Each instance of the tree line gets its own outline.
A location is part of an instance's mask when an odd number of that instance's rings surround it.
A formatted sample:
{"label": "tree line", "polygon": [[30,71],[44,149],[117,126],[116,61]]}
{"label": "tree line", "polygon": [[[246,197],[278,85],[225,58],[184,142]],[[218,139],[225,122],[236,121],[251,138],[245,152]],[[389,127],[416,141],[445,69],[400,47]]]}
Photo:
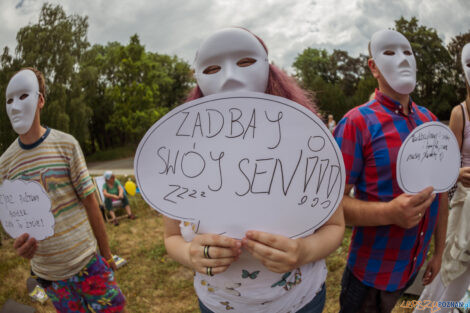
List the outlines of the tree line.
{"label": "tree line", "polygon": [[[80,142],[85,154],[120,146],[137,144],[150,126],[171,109],[183,102],[189,90],[195,83],[189,64],[178,57],[147,51],[137,35],[131,36],[127,46],[117,42],[91,45],[87,39],[88,21],[86,16],[67,15],[61,6],[46,3],[42,7],[37,23],[22,27],[17,34],[17,46],[13,54],[5,47],[0,58],[0,98],[5,99],[6,87],[11,76],[22,67],[31,66],[38,68],[45,74],[47,88],[46,105],[41,113],[41,121],[46,125],[70,133]],[[395,21],[395,29],[405,35],[411,43],[418,65],[417,87],[411,96],[415,102],[427,107],[441,119],[448,119],[451,108],[465,97],[465,82],[460,62],[460,52],[465,43],[470,42],[470,30],[453,38],[446,47],[434,28],[420,25],[415,17],[407,20],[403,17]],[[324,49],[305,48],[296,58],[293,64],[295,75],[303,87],[311,91],[321,111],[326,114],[333,114],[337,120],[353,107],[365,102],[377,85],[367,66],[368,54],[352,57],[344,50],[335,50],[331,53]],[[0,109],[0,154],[4,151],[17,136],[11,128],[4,105]]]}

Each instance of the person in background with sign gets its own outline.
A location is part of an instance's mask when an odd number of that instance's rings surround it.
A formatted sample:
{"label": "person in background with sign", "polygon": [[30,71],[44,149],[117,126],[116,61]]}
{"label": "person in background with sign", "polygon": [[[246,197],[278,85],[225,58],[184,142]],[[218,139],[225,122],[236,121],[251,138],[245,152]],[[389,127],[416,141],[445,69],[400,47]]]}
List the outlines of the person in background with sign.
{"label": "person in background with sign", "polygon": [[[199,299],[201,312],[224,312],[228,309],[232,312],[322,312],[325,300],[325,281],[327,273],[324,258],[331,253],[340,245],[344,232],[344,221],[341,205],[329,220],[313,234],[304,238],[292,239],[277,235],[256,231],[248,231],[243,239],[239,240],[216,234],[196,234],[196,225],[164,217],[165,225],[165,245],[169,255],[182,264],[196,271],[194,286]],[[263,92],[287,98],[297,102],[315,112],[315,107],[295,81],[273,65],[268,62],[267,49],[262,40],[245,29],[237,28],[220,30],[203,42],[196,56],[195,65],[197,86],[190,94],[188,101],[212,94],[237,90]]]}
{"label": "person in background with sign", "polygon": [[[469,117],[470,101],[470,43],[467,43],[462,50],[461,57],[461,62],[466,82],[467,97],[461,104],[454,107],[451,113],[449,126],[456,137],[461,149],[462,165],[457,183],[457,189],[451,200],[450,205],[451,209],[449,215],[446,240],[446,245],[443,255],[442,269],[434,281],[424,289],[419,300],[443,301],[458,301],[464,297],[466,291],[470,284],[470,229],[468,225],[470,218],[470,125]],[[451,307],[448,310],[452,311]]]}
{"label": "person in background with sign", "polygon": [[[113,271],[116,267],[110,250],[104,224],[94,193],[95,189],[87,169],[83,154],[77,141],[70,135],[48,127],[43,127],[40,122],[40,113],[45,104],[45,82],[43,74],[34,68],[23,68],[11,78],[6,91],[6,110],[15,131],[19,134],[19,138],[15,140],[0,158],[0,181],[18,179],[38,182],[47,193],[52,203],[51,211],[55,220],[55,235],[39,242],[25,234],[15,239],[14,247],[19,255],[30,260],[33,274],[52,300],[57,312],[82,312],[90,307],[96,312],[125,312],[125,298],[116,283]],[[97,254],[97,242],[101,254]]]}
{"label": "person in background with sign", "polygon": [[[423,123],[437,119],[429,110],[414,103],[409,95],[414,90],[416,82],[416,63],[410,43],[402,34],[392,30],[383,30],[375,33],[369,44],[369,52],[371,57],[368,62],[369,67],[378,84],[374,99],[349,111],[337,125],[334,135],[342,151],[347,174],[345,195],[343,201],[345,219],[347,224],[354,226],[346,269],[343,275],[340,299],[341,312],[391,312],[404,290],[412,284],[425,260],[432,234],[435,233],[435,249],[434,254],[427,266],[423,279],[423,284],[429,284],[439,271],[444,247],[448,211],[447,193],[436,196],[431,186],[414,195],[404,194],[400,189],[396,180],[396,165],[399,148],[408,135],[414,128]],[[353,185],[355,189],[355,198],[348,196]]]}

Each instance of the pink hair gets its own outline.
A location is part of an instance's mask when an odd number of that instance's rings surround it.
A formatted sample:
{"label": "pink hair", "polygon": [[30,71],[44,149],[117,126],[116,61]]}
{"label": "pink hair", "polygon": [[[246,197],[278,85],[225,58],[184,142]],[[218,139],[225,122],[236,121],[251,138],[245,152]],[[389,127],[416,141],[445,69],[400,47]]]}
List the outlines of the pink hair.
{"label": "pink hair", "polygon": [[[268,84],[265,93],[286,98],[302,105],[316,114],[318,111],[316,105],[312,99],[312,94],[301,88],[294,78],[288,75],[282,70],[277,67],[273,64],[269,64]],[[200,98],[204,96],[198,85],[191,90],[186,100],[186,102]],[[269,52],[263,40],[245,28],[239,27],[245,30],[257,38],[267,53]]]}

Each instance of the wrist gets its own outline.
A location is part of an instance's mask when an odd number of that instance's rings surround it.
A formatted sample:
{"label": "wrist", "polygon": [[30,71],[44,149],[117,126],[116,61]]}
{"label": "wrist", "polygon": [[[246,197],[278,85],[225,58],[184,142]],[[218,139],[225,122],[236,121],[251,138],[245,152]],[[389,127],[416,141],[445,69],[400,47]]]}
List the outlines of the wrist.
{"label": "wrist", "polygon": [[387,202],[383,202],[383,216],[382,214],[383,219],[380,222],[381,225],[385,225],[396,224],[395,221],[395,216],[393,208],[394,208],[394,203],[392,199],[391,201]]}

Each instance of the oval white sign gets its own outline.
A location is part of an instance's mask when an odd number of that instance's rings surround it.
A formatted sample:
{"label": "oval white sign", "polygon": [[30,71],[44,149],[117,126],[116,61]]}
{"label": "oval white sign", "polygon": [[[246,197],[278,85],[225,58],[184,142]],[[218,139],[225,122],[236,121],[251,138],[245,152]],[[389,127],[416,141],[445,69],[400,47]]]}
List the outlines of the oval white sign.
{"label": "oval white sign", "polygon": [[322,121],[312,112],[300,105],[287,99],[260,93],[224,93],[204,97],[181,105],[164,116],[151,127],[139,144],[134,161],[136,179],[143,197],[154,209],[171,218],[198,223],[197,232],[223,234],[236,238],[242,238],[247,230],[259,230],[294,237],[303,236],[311,233],[329,219],[341,201],[345,185],[345,171],[341,153],[333,137]]}
{"label": "oval white sign", "polygon": [[398,183],[401,189],[406,193],[411,194],[415,194],[429,186],[434,187],[435,192],[439,193],[447,191],[454,186],[459,174],[460,162],[460,149],[456,139],[450,128],[439,122],[428,122],[416,127],[407,137],[401,146],[398,155],[396,169]]}

